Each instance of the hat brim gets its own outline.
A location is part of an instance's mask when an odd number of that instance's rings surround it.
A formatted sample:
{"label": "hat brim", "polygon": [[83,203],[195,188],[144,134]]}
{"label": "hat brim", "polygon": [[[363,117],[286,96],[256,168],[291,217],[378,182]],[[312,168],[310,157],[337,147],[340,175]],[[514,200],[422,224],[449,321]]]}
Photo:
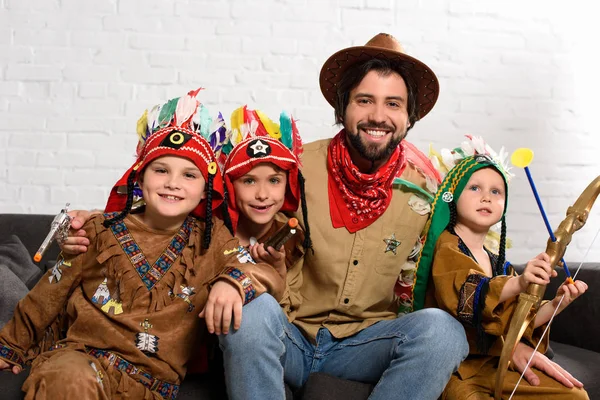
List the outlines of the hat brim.
{"label": "hat brim", "polygon": [[332,55],[324,64],[320,73],[320,87],[323,94],[328,103],[335,107],[336,95],[337,97],[336,89],[341,77],[349,67],[359,62],[366,61],[373,58],[382,59],[386,59],[392,61],[401,61],[410,64],[410,68],[411,74],[418,88],[418,95],[417,100],[419,107],[418,119],[422,118],[431,111],[437,100],[439,93],[439,83],[437,77],[427,65],[416,59],[406,54],[391,50],[370,46],[357,46],[341,50]]}

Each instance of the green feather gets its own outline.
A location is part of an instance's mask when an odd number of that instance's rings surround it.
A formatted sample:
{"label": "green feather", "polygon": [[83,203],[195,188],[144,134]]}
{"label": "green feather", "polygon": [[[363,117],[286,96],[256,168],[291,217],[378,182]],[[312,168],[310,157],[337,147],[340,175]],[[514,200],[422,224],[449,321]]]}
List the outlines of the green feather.
{"label": "green feather", "polygon": [[405,180],[401,178],[394,178],[393,183],[395,185],[400,185],[404,186],[409,189],[415,191],[419,194],[425,197],[425,198],[429,203],[433,203],[434,199],[434,197],[429,193],[417,185],[409,181]]}
{"label": "green feather", "polygon": [[167,127],[173,118],[179,98],[175,98],[168,101],[160,110],[158,121],[159,123],[159,127],[162,128]]}
{"label": "green feather", "polygon": [[200,110],[200,132],[203,137],[208,141],[210,141],[210,128],[212,123],[212,119],[210,116],[208,108],[203,105],[201,105]]}
{"label": "green feather", "polygon": [[280,117],[280,123],[281,141],[288,149],[292,150],[293,146],[292,131],[292,122],[290,116],[285,112],[281,112]]}

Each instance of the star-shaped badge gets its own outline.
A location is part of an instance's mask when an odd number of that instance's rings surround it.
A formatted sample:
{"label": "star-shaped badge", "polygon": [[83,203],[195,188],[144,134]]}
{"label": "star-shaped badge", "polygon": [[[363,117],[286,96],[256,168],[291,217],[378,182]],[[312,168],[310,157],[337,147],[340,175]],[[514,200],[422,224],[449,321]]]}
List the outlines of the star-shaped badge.
{"label": "star-shaped badge", "polygon": [[386,253],[390,251],[394,253],[394,255],[397,255],[396,251],[398,247],[401,243],[400,241],[396,240],[395,233],[393,233],[390,238],[382,239],[386,243],[386,247],[385,251]]}
{"label": "star-shaped badge", "polygon": [[257,141],[249,146],[253,151],[253,156],[256,157],[260,154],[264,154],[266,156],[268,155],[268,151],[269,147],[268,144],[260,140],[255,140]]}

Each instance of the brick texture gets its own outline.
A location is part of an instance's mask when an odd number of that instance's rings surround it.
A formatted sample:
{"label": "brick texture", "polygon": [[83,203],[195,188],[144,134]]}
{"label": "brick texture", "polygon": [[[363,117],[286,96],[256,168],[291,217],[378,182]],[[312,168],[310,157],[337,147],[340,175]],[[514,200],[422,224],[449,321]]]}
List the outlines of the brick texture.
{"label": "brick texture", "polygon": [[[509,152],[519,147],[531,147],[537,156],[530,167],[553,227],[557,227],[568,206],[600,171],[600,137],[594,128],[600,82],[594,50],[599,31],[592,2],[578,2],[576,7],[563,7],[560,2],[531,1],[444,0],[143,0],[0,0],[0,212],[55,213],[68,201],[75,208],[102,208],[111,185],[132,162],[135,144],[135,123],[144,108],[199,86],[206,87],[203,99],[215,113],[218,108],[226,115],[244,102],[276,117],[283,107],[295,116],[306,142],[331,136],[338,128],[333,126],[333,111],[319,93],[318,78],[321,65],[333,52],[345,47],[363,44],[380,30],[392,33],[403,42],[406,51],[428,63],[440,79],[441,93],[434,111],[410,131],[409,138],[425,152],[431,142],[436,148],[457,146],[464,134],[480,134],[495,148],[505,146]],[[510,190],[508,232],[514,244],[508,259],[522,263],[543,250],[548,236],[523,172],[517,169]],[[568,251],[566,260],[582,260],[600,224],[598,205]],[[599,260],[600,246],[597,242],[586,260]]]}

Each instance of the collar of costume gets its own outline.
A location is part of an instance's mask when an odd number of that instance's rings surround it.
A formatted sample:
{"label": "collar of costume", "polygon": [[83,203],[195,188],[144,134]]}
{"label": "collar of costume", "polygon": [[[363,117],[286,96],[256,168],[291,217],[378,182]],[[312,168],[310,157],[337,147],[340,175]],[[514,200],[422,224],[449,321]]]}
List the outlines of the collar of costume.
{"label": "collar of costume", "polygon": [[450,221],[451,213],[449,203],[457,201],[473,173],[483,168],[493,168],[499,172],[503,178],[505,185],[505,193],[506,197],[503,218],[508,204],[508,189],[506,176],[502,168],[487,155],[476,155],[466,157],[450,170],[437,190],[431,209],[431,216],[425,227],[426,235],[416,266],[416,271],[413,286],[413,311],[424,308],[425,296],[434,256],[434,252],[437,241],[442,232],[447,228]]}
{"label": "collar of costume", "polygon": [[330,211],[332,223],[335,228],[345,227],[349,232],[353,233],[370,225],[385,212],[392,199],[392,185],[394,178],[401,175],[406,165],[402,141],[385,164],[378,169],[374,174],[361,173],[352,161],[346,143],[346,130],[341,130],[329,144],[327,160],[328,174],[328,188]]}

